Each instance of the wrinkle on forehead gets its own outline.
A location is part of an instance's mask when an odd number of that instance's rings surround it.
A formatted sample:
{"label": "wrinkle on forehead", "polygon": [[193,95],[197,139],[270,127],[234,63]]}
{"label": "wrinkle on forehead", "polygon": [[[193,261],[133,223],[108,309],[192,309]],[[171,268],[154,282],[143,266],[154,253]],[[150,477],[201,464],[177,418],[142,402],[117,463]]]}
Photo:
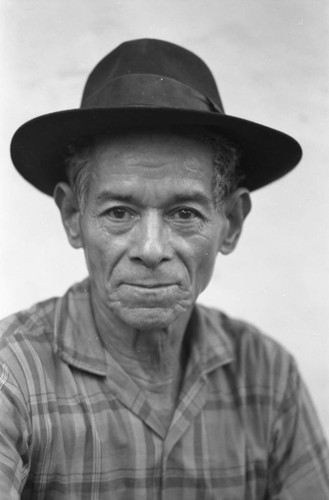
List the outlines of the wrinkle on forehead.
{"label": "wrinkle on forehead", "polygon": [[130,182],[125,184],[121,182],[119,185],[115,185],[109,188],[102,189],[96,196],[96,204],[101,205],[113,200],[120,201],[124,203],[137,203],[141,205],[158,206],[176,204],[183,204],[193,202],[205,207],[210,207],[213,203],[212,198],[201,188],[190,182],[186,183],[185,186],[175,186],[171,183],[167,183],[164,187],[162,182],[155,185],[152,183],[142,184],[138,183],[135,185]]}
{"label": "wrinkle on forehead", "polygon": [[158,181],[164,183],[173,178],[180,184],[188,179],[201,182],[210,186],[212,178],[212,152],[211,147],[196,140],[177,135],[161,134],[146,135],[138,134],[131,134],[126,136],[120,136],[99,144],[95,150],[94,160],[93,179],[98,184],[108,183],[111,176],[112,181],[116,178],[124,184],[136,181],[141,178]]}
{"label": "wrinkle on forehead", "polygon": [[94,149],[95,160],[99,160],[106,152],[110,150],[113,161],[124,152],[126,159],[133,164],[135,154],[138,153],[141,157],[145,156],[145,165],[154,165],[149,160],[149,155],[155,150],[161,154],[175,156],[181,150],[186,151],[188,147],[191,151],[191,158],[194,157],[204,161],[205,155],[212,159],[212,150],[211,146],[197,139],[187,137],[178,134],[154,132],[146,134],[141,132],[136,132],[123,135],[117,135],[113,137],[101,138],[99,142],[95,144]]}

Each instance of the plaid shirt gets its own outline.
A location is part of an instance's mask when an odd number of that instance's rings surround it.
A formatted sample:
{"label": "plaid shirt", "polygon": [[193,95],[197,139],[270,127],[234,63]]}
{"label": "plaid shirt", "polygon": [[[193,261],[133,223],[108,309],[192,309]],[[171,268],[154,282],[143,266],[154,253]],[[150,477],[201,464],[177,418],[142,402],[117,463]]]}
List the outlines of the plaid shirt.
{"label": "plaid shirt", "polygon": [[327,448],[316,416],[292,358],[280,346],[245,323],[229,319],[217,311],[198,306],[194,310],[187,332],[190,340],[190,354],[180,398],[170,428],[167,434],[152,411],[143,393],[100,342],[92,318],[89,294],[89,281],[73,287],[63,298],[49,300],[2,321],[0,388],[0,486],[1,498],[43,499],[184,500],[216,499],[221,500],[280,500],[329,500],[329,476]]}

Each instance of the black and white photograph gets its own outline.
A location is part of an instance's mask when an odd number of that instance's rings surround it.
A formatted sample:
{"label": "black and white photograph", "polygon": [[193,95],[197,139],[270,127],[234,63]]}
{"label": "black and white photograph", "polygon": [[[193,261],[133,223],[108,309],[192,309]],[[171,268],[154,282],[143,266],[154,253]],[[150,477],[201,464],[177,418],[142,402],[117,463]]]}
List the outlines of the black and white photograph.
{"label": "black and white photograph", "polygon": [[1,113],[0,118],[0,500],[329,500],[329,167],[329,7],[326,0],[2,0],[0,6]]}

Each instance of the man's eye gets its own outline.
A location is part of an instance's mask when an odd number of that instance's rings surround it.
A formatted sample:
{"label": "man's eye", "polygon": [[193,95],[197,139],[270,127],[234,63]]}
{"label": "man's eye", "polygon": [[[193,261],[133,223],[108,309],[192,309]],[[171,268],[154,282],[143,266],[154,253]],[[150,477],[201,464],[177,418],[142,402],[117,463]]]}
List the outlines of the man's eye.
{"label": "man's eye", "polygon": [[199,215],[197,211],[192,209],[186,208],[182,208],[175,211],[175,216],[180,219],[185,220],[190,220],[198,217]]}
{"label": "man's eye", "polygon": [[115,220],[126,220],[131,219],[132,215],[131,211],[123,207],[114,207],[106,211],[106,215]]}

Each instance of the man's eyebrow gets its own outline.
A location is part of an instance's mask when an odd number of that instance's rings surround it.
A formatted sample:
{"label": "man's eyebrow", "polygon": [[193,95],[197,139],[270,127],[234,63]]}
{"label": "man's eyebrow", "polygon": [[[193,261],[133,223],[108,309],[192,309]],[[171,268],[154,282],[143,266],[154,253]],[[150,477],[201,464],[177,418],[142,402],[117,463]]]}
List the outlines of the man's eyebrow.
{"label": "man's eyebrow", "polygon": [[195,202],[201,205],[208,205],[211,203],[213,203],[213,199],[208,197],[203,193],[199,191],[195,190],[193,192],[193,190],[187,193],[174,193],[170,196],[170,200],[174,203],[188,203]]}
{"label": "man's eyebrow", "polygon": [[114,199],[119,201],[128,202],[132,202],[133,198],[130,194],[125,194],[112,191],[108,189],[102,191],[98,194],[96,198],[96,202],[100,204],[107,201],[114,200]]}
{"label": "man's eyebrow", "polygon": [[[207,196],[203,193],[198,190],[192,189],[185,193],[180,192],[178,193],[172,192],[168,198],[168,203],[173,204],[185,203],[189,203],[193,202],[202,205],[207,206],[213,203],[213,199]],[[98,194],[96,198],[96,202],[100,204],[111,200],[115,200],[130,203],[135,203],[139,201],[133,194],[129,193],[122,193],[111,191],[110,188],[102,191]]]}

